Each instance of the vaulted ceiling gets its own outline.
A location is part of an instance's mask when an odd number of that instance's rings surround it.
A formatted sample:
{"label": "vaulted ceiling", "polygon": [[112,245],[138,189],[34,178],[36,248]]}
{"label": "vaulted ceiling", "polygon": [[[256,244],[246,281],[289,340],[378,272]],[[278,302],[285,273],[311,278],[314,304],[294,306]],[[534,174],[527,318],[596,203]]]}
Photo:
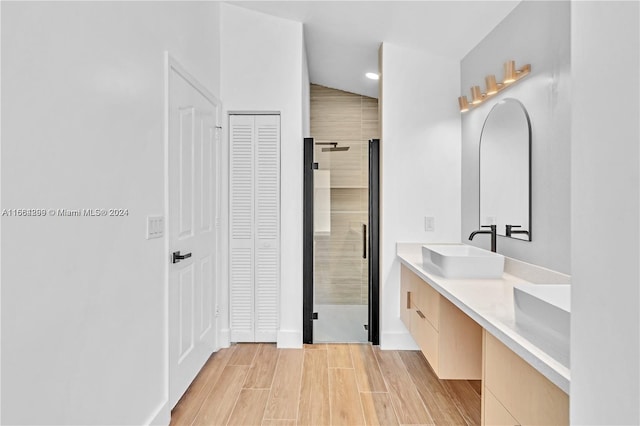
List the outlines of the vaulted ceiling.
{"label": "vaulted ceiling", "polygon": [[386,42],[427,51],[435,55],[460,60],[502,20],[520,1],[477,1],[229,1],[235,5],[303,23],[311,83],[322,85],[377,98],[378,83],[365,77],[366,72],[378,72],[378,48],[382,42]]}

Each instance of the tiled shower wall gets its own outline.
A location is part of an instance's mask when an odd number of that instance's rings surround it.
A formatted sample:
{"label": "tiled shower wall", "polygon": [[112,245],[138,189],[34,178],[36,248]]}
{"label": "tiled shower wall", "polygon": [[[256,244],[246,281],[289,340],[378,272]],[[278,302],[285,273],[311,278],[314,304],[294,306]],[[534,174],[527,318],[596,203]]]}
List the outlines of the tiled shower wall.
{"label": "tiled shower wall", "polygon": [[317,85],[311,85],[311,135],[315,142],[338,142],[338,147],[349,146],[349,151],[322,152],[323,145],[315,145],[315,158],[320,170],[328,170],[330,175],[330,210],[330,232],[318,229],[314,236],[314,251],[315,255],[314,272],[315,304],[342,304],[355,305],[368,303],[368,260],[363,258],[363,226],[368,219],[368,139],[379,138],[378,113],[378,103],[376,99],[350,93]]}

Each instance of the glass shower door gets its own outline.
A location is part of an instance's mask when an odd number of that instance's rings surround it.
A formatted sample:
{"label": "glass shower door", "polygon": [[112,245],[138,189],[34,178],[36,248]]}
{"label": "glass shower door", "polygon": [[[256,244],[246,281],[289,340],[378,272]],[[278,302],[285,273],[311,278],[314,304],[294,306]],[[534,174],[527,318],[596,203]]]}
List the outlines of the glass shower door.
{"label": "glass shower door", "polygon": [[366,249],[367,244],[368,200],[368,144],[359,141],[337,142],[316,141],[314,149],[314,160],[319,166],[314,172],[314,311],[319,315],[313,326],[313,343],[328,342],[368,342],[368,262]]}

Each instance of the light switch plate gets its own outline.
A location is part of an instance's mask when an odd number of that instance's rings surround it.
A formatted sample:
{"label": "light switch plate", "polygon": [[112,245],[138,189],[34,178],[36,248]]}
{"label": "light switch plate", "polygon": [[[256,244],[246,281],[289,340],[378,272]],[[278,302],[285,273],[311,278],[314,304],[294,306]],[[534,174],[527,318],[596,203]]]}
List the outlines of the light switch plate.
{"label": "light switch plate", "polygon": [[435,218],[431,216],[425,216],[425,231],[428,232],[433,232],[435,229]]}
{"label": "light switch plate", "polygon": [[152,239],[159,238],[163,237],[164,233],[164,216],[147,216],[147,228],[146,239]]}

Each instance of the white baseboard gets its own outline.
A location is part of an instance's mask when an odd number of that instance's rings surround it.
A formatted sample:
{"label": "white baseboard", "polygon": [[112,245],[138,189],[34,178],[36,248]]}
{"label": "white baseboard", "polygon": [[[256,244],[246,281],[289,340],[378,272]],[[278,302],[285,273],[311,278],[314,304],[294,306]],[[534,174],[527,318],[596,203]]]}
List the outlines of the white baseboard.
{"label": "white baseboard", "polygon": [[168,405],[168,400],[165,400],[159,407],[155,413],[150,416],[150,420],[144,423],[148,425],[161,426],[167,426],[170,424],[171,416],[171,411]]}
{"label": "white baseboard", "polygon": [[277,348],[303,348],[303,337],[301,332],[296,330],[279,330],[277,336]]}
{"label": "white baseboard", "polygon": [[227,328],[225,329],[220,330],[219,335],[219,343],[218,341],[219,348],[226,348],[230,347],[230,329]]}
{"label": "white baseboard", "polygon": [[380,340],[380,349],[385,350],[419,350],[419,348],[412,336],[407,332],[394,332],[392,333],[381,333]]}

